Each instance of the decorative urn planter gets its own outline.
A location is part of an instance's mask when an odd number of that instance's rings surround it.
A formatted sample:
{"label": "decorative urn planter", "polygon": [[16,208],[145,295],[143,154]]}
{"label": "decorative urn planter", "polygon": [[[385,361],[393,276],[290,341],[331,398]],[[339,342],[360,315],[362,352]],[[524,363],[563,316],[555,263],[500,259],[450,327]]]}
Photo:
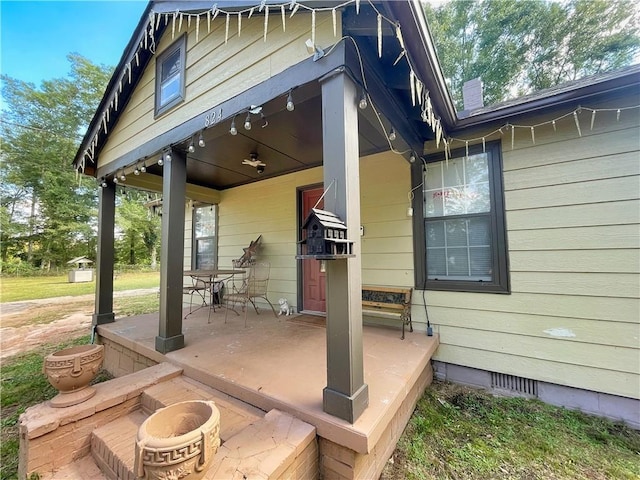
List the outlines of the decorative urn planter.
{"label": "decorative urn planter", "polygon": [[102,364],[104,356],[104,346],[91,344],[73,347],[54,352],[45,358],[43,370],[51,385],[58,390],[59,394],[49,401],[52,407],[66,407],[80,403],[94,396],[97,391],[88,384],[94,379]]}
{"label": "decorative urn planter", "polygon": [[220,428],[220,413],[213,401],[194,400],[176,403],[158,410],[146,419],[139,428],[136,441],[134,473],[138,479],[151,480],[176,480],[180,479],[197,480],[203,477],[220,444],[219,432]]}

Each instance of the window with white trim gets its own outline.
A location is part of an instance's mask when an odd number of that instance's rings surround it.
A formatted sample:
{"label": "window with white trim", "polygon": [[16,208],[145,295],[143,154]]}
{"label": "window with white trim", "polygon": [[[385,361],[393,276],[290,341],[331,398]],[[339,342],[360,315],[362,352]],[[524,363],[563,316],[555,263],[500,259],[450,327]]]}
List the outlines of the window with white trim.
{"label": "window with white trim", "polygon": [[206,270],[216,268],[217,262],[217,205],[196,205],[193,211],[193,247],[192,260],[193,268]]}
{"label": "window with white trim", "polygon": [[186,47],[186,35],[184,35],[170,46],[157,57],[156,64],[156,75],[155,112],[156,116],[160,115],[184,100],[185,94],[185,69]]}
{"label": "window with white trim", "polygon": [[447,160],[437,157],[429,157],[422,169],[422,220],[416,225],[422,244],[417,250],[420,265],[416,272],[418,287],[424,286],[426,289],[509,292],[508,264],[504,210],[501,156],[499,143],[490,143],[484,150],[479,146],[452,153],[452,158]]}

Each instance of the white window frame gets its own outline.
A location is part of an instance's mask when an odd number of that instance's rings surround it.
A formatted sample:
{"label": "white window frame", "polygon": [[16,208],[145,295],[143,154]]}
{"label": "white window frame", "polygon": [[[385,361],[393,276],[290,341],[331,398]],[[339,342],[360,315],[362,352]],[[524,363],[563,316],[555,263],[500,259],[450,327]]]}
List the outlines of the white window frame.
{"label": "white window frame", "polygon": [[[218,205],[212,204],[196,204],[193,209],[192,218],[192,257],[191,261],[193,269],[211,269],[216,268],[218,261]],[[213,215],[213,220],[214,224],[213,229],[213,235],[204,235],[198,236],[198,211],[204,211],[209,208]],[[212,255],[213,261],[213,265],[207,265],[203,267],[199,259],[199,253],[198,248],[201,242],[210,241],[213,240],[213,250]]]}

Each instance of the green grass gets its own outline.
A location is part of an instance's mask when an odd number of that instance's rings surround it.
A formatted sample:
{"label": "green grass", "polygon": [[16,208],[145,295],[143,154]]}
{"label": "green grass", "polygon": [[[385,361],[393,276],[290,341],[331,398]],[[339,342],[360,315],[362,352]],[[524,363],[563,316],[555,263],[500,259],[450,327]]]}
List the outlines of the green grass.
{"label": "green grass", "polygon": [[156,312],[159,310],[159,298],[157,294],[149,294],[145,295],[141,295],[120,297],[114,298],[114,311],[116,318],[128,316],[133,316]]}
{"label": "green grass", "polygon": [[[69,346],[89,343],[89,336],[83,336],[58,345],[42,345],[38,350],[13,357],[3,361],[0,375],[2,395],[0,396],[1,418],[0,447],[0,480],[12,480],[17,478],[19,442],[18,431],[18,416],[30,406],[45,401],[55,396],[57,392],[48,382],[42,371],[43,360],[49,353]],[[117,317],[138,315],[158,311],[158,304],[159,300],[157,294],[119,297],[114,299],[114,310]],[[93,383],[106,380],[110,376],[105,372],[100,372]],[[67,308],[63,311],[57,313],[60,318],[68,314]],[[58,318],[47,318],[49,322]],[[130,288],[140,288],[139,284]]]}
{"label": "green grass", "polygon": [[[66,275],[59,276],[21,277],[1,277],[0,282],[0,302],[24,301],[28,300],[66,296],[76,296],[95,293],[96,282],[69,283]],[[159,286],[159,272],[130,272],[119,274],[114,282],[114,291],[121,291],[135,289],[154,288]]]}
{"label": "green grass", "polygon": [[[27,407],[46,401],[56,395],[57,391],[50,385],[42,371],[43,359],[51,352],[74,345],[89,344],[89,336],[84,336],[58,345],[43,345],[38,351],[16,356],[3,364],[0,374],[2,389],[2,395],[0,399],[1,413],[0,450],[0,480],[17,479],[19,441],[18,430],[19,415],[25,411]],[[108,373],[101,371],[92,383],[96,383],[109,379]]]}
{"label": "green grass", "polygon": [[385,468],[382,479],[567,479],[640,479],[640,433],[621,424],[548,405],[536,400],[494,397],[484,392],[445,383],[434,382],[420,401],[398,445],[393,462]]}

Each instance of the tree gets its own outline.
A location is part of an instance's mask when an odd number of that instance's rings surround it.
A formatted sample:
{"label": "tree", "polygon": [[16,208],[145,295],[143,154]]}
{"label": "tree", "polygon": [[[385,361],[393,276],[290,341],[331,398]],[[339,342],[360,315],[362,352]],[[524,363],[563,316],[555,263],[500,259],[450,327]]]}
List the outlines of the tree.
{"label": "tree", "polygon": [[450,84],[451,93],[458,108],[462,110],[462,87],[465,81],[480,77],[483,83],[485,104],[493,104],[588,75],[606,72],[631,64],[640,51],[640,14],[631,0],[570,0],[565,2],[530,0],[482,0],[473,2],[466,0],[452,0],[437,7],[425,3],[425,11],[430,29],[434,39],[444,74]]}
{"label": "tree", "polygon": [[2,205],[5,209],[3,217],[3,243],[7,240],[7,249],[2,249],[3,263],[7,260],[10,244],[17,251],[21,250],[26,260],[47,270],[53,266],[60,266],[73,256],[86,255],[95,233],[94,217],[97,203],[95,182],[76,175],[71,163],[80,142],[79,132],[84,131],[97,107],[111,73],[111,68],[93,65],[90,61],[78,55],[68,55],[72,70],[68,78],[43,81],[40,87],[6,76],[2,76],[2,97],[7,106],[2,113],[3,117],[0,132],[3,147],[2,158]]}
{"label": "tree", "polygon": [[120,233],[116,246],[117,262],[130,265],[143,264],[155,267],[156,261],[156,253],[159,245],[160,217],[151,211],[146,205],[148,201],[147,193],[131,189],[122,189],[117,203],[116,214],[116,220],[117,228]]}

